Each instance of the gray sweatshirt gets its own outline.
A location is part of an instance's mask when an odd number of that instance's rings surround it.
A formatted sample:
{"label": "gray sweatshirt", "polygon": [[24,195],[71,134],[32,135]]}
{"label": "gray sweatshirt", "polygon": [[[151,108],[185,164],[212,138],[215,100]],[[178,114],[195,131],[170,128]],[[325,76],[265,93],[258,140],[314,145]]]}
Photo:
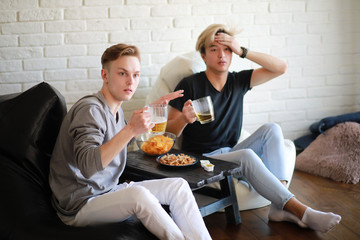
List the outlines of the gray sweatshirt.
{"label": "gray sweatshirt", "polygon": [[84,97],[74,104],[67,114],[63,121],[53,152],[50,163],[50,171],[49,180],[52,193],[52,201],[53,205],[60,215],[68,219],[73,218],[89,198],[109,192],[118,184],[119,178],[124,169],[126,161],[126,147],[112,161],[107,167],[103,168],[101,163],[100,146],[114,137],[125,125],[124,117],[122,109],[120,108],[116,117],[112,114],[108,105],[103,95],[99,92],[96,94]]}

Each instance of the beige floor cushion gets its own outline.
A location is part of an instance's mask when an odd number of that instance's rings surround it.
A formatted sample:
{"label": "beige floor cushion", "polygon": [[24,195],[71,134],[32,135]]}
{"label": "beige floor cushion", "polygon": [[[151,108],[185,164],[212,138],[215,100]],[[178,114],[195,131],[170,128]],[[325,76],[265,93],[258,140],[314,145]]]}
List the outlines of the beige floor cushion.
{"label": "beige floor cushion", "polygon": [[355,184],[359,182],[360,176],[360,124],[353,122],[346,122],[337,125],[327,130],[325,135],[321,134],[301,153],[297,156],[296,165],[296,169],[316,175],[332,179],[336,181]]}

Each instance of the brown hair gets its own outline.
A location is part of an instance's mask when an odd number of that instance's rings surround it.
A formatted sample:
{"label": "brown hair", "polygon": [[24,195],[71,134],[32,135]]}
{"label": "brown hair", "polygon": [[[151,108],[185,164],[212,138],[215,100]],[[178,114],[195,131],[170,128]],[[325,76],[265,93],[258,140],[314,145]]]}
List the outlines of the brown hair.
{"label": "brown hair", "polygon": [[214,40],[215,35],[218,33],[225,33],[231,36],[233,36],[235,35],[235,31],[234,29],[230,29],[224,25],[220,24],[211,24],[213,25],[209,25],[199,36],[196,45],[196,51],[199,51],[201,55],[202,54],[205,54],[205,48],[209,47],[210,45]]}
{"label": "brown hair", "polygon": [[138,58],[140,62],[140,54],[139,50],[136,46],[124,44],[116,44],[118,45],[114,45],[106,49],[101,58],[102,69],[107,68],[108,68],[111,61],[115,61],[117,59],[122,56],[134,56]]}

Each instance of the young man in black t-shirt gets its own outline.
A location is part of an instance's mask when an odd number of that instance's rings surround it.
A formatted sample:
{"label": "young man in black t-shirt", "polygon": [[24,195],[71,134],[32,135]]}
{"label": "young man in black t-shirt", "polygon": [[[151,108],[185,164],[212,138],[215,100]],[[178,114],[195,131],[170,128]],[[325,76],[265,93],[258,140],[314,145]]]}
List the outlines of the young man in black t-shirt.
{"label": "young man in black t-shirt", "polygon": [[[205,72],[200,72],[182,80],[174,90],[184,89],[184,97],[175,99],[169,103],[172,107],[169,113],[168,130],[183,137],[182,148],[187,151],[211,155],[242,149],[251,149],[257,153],[267,167],[285,186],[290,177],[285,170],[286,162],[283,152],[284,148],[282,131],[277,124],[271,123],[263,126],[255,133],[260,137],[254,137],[251,143],[243,143],[236,145],[241,132],[243,115],[243,98],[247,91],[254,87],[270,80],[285,73],[287,65],[284,61],[270,55],[249,50],[241,46],[233,36],[234,32],[221,25],[211,25],[199,36],[196,47],[207,66]],[[195,113],[191,105],[191,101],[208,95],[213,100],[215,120],[207,124],[200,124],[196,119]],[[236,72],[228,72],[233,53],[260,65],[260,68]],[[271,132],[271,139],[264,141],[259,141],[266,132]]]}
{"label": "young man in black t-shirt", "polygon": [[[286,187],[289,177],[286,171],[286,160],[284,154],[284,145],[282,131],[277,124],[271,123],[263,125],[248,138],[238,144],[236,144],[241,132],[243,113],[243,98],[247,91],[253,87],[266,82],[285,73],[287,66],[285,62],[270,55],[249,50],[238,43],[234,37],[234,32],[219,24],[214,24],[205,29],[198,38],[196,49],[200,54],[206,65],[206,70],[183,79],[174,90],[184,89],[184,97],[175,99],[169,103],[171,107],[168,115],[167,131],[183,136],[182,149],[191,152],[201,153],[207,156],[231,152],[234,157],[233,161],[238,163],[242,168],[242,173],[254,187],[256,191],[272,202],[269,214],[269,219],[275,221],[289,221],[297,223],[300,227],[309,227],[317,231],[327,232],[337,225],[341,219],[339,215],[317,211],[301,203]],[[213,122],[202,124],[196,121],[196,117],[191,101],[206,96],[210,96],[213,102],[215,118]],[[231,63],[233,53],[261,66],[256,69],[230,73],[228,70]]]}

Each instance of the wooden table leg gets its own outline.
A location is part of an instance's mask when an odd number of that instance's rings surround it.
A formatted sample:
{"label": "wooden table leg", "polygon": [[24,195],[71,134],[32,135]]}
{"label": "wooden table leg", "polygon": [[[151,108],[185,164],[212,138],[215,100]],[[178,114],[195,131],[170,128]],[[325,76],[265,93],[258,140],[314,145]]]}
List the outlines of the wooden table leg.
{"label": "wooden table leg", "polygon": [[225,210],[227,221],[228,223],[237,224],[241,223],[241,218],[239,210],[238,205],[233,179],[231,175],[227,175],[224,179],[220,181],[221,191],[224,196],[229,196],[230,198],[231,203],[227,208],[226,206]]}

